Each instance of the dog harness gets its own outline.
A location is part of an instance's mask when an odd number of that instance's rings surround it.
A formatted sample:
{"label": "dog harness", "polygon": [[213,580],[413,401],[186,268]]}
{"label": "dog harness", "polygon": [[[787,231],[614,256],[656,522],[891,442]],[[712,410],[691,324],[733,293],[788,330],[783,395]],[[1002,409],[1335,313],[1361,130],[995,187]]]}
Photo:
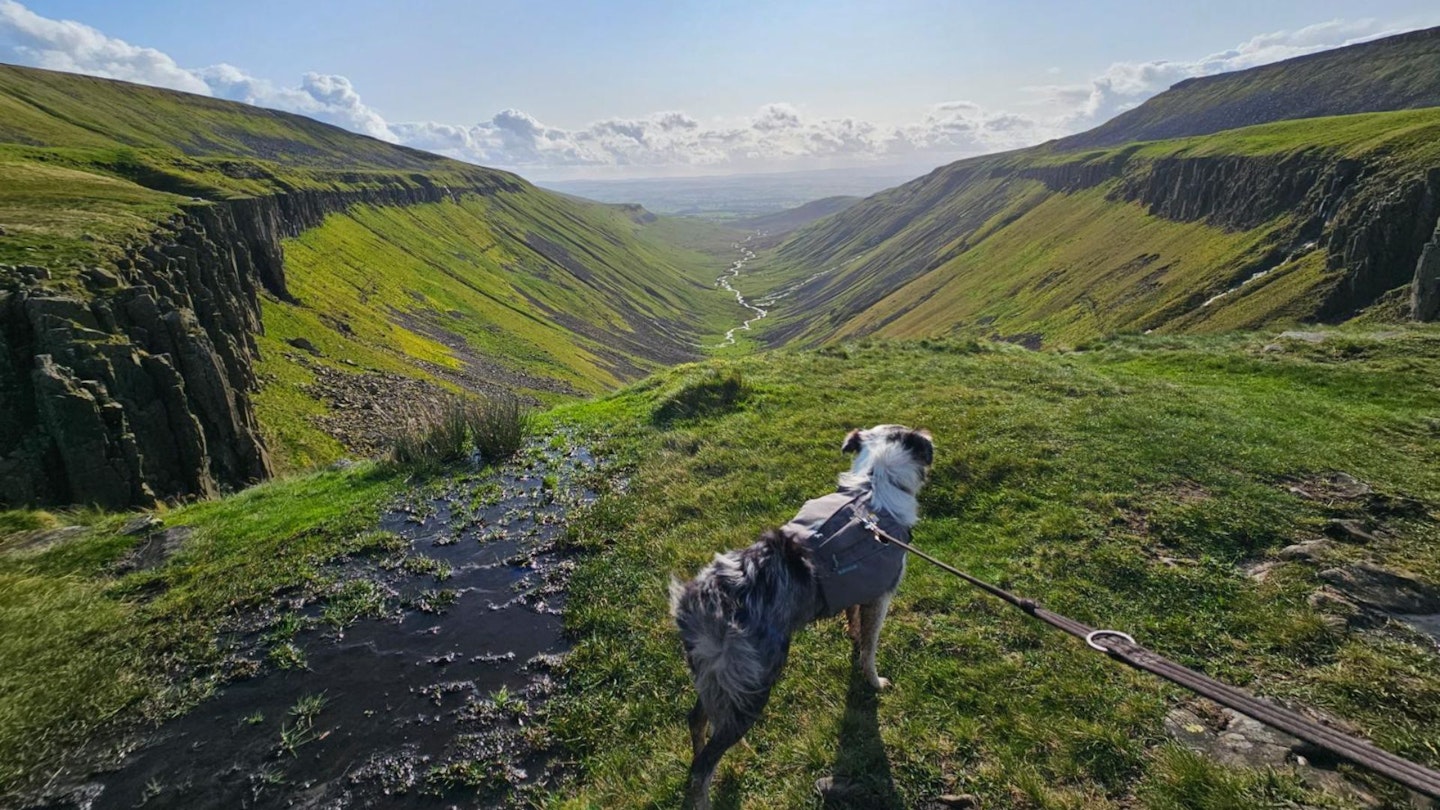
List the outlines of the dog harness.
{"label": "dog harness", "polygon": [[837,492],[806,502],[794,518],[782,527],[782,531],[810,550],[819,587],[817,618],[836,614],[850,606],[874,602],[896,587],[903,572],[906,552],[897,545],[880,542],[866,524],[872,519],[888,534],[908,543],[910,530],[885,512],[872,512],[869,507],[870,488],[843,488]]}

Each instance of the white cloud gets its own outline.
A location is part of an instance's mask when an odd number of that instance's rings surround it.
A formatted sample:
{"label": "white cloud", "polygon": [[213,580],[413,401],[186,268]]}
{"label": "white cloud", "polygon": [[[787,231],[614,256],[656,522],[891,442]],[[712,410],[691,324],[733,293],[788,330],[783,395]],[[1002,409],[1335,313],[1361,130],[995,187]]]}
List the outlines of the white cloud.
{"label": "white cloud", "polygon": [[83,73],[197,93],[207,93],[207,86],[195,74],[180,67],[167,55],[155,49],[134,46],[78,22],[47,19],[35,14],[22,5],[11,0],[0,0],[0,47],[9,51],[11,57],[24,64],[55,70]]}
{"label": "white cloud", "polygon": [[885,124],[850,117],[818,118],[789,103],[768,103],[744,119],[705,124],[683,111],[663,111],[640,117],[604,119],[575,130],[548,125],[522,110],[506,109],[474,125],[433,122],[390,122],[367,104],[346,76],[307,72],[296,86],[281,86],[224,63],[200,68],[183,68],[162,51],[128,44],[81,23],[43,18],[13,0],[0,0],[0,57],[26,64],[178,89],[302,114],[371,136],[483,164],[543,173],[592,169],[651,174],[681,170],[750,171],[901,161],[938,163],[969,155],[1020,147],[1084,129],[1136,105],[1181,79],[1250,67],[1390,33],[1374,20],[1333,20],[1301,29],[1260,35],[1227,50],[1190,61],[1117,62],[1086,83],[1026,88],[1019,105],[1031,113],[987,109],[965,100],[943,101],[920,111],[909,123]]}

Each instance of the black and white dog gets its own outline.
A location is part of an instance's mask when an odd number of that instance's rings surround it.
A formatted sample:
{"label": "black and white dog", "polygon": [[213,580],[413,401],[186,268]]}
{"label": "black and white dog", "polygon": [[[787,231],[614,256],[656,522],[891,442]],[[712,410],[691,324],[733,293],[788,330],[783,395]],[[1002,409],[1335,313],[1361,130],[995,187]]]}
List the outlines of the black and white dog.
{"label": "black and white dog", "polygon": [[[698,697],[689,719],[693,751],[686,802],[699,810],[709,808],[709,786],[720,758],[754,725],[783,669],[793,633],[818,618],[846,611],[864,677],[878,690],[890,684],[876,673],[875,655],[880,629],[904,570],[905,550],[876,540],[872,525],[905,541],[918,518],[917,494],[933,461],[933,441],[928,433],[896,425],[882,425],[849,433],[841,450],[855,455],[850,471],[840,474],[838,492],[807,502],[790,524],[765,532],[751,547],[720,554],[688,584],[671,578],[671,612],[677,624]],[[707,723],[714,727],[707,741]]]}

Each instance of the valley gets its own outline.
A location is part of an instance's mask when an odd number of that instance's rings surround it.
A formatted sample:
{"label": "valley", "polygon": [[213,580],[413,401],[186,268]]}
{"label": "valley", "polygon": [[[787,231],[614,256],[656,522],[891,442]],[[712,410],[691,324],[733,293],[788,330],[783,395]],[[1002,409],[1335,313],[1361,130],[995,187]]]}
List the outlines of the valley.
{"label": "valley", "polygon": [[[937,447],[914,538],[928,552],[1096,626],[1120,628],[1174,659],[1431,767],[1440,766],[1440,86],[1440,29],[1427,29],[1182,82],[1082,133],[952,162],[911,180],[883,170],[548,184],[246,103],[73,74],[0,64],[0,806],[49,810],[116,807],[676,807],[692,752],[683,720],[694,696],[666,601],[666,584],[785,521],[848,465],[839,443],[852,428],[897,422],[931,430]],[[877,694],[854,673],[842,624],[824,620],[797,634],[765,717],[720,766],[718,807],[1412,808],[1428,799],[1096,655],[917,561],[898,590],[879,651],[894,688]]]}

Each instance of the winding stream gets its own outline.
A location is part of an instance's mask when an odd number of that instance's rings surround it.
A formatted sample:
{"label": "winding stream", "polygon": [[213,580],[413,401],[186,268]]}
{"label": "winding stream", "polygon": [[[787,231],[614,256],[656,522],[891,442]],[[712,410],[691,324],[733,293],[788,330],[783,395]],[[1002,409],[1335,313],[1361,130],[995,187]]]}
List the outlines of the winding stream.
{"label": "winding stream", "polygon": [[764,318],[768,314],[767,310],[751,303],[731,284],[732,280],[737,278],[746,263],[755,257],[755,253],[745,246],[758,235],[764,236],[763,233],[749,235],[744,241],[735,244],[741,255],[728,269],[717,278],[716,285],[734,294],[738,303],[743,307],[755,313],[754,317],[744,320],[742,324],[727,331],[723,340],[716,348],[735,345],[735,332],[742,330],[750,330],[752,323]]}

